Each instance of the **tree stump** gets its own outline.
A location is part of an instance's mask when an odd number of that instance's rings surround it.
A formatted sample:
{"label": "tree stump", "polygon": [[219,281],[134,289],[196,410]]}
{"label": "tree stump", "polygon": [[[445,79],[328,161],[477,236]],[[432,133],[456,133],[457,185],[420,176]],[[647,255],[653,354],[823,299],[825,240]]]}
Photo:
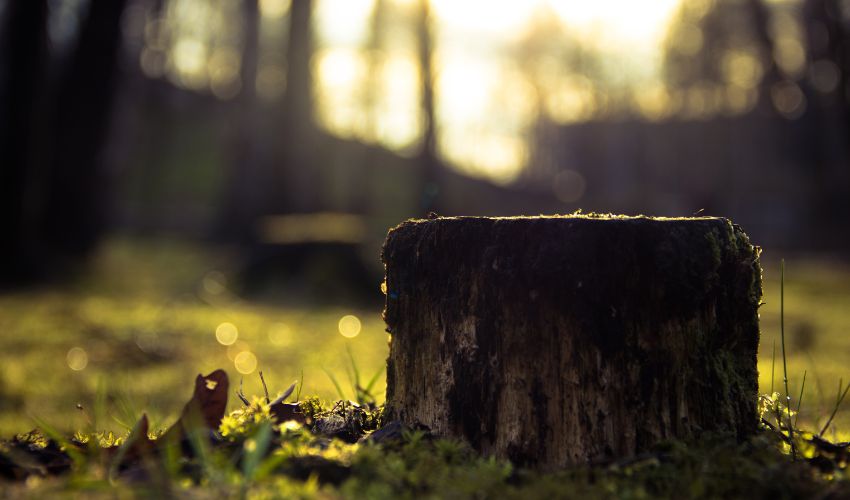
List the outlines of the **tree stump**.
{"label": "tree stump", "polygon": [[693,437],[702,431],[731,432],[742,438],[757,429],[757,384],[758,310],[761,294],[759,251],[740,228],[724,218],[663,218],[573,215],[569,216],[497,218],[457,217],[407,221],[390,231],[382,251],[386,270],[384,319],[392,336],[387,371],[387,410],[390,418],[428,427],[436,435],[463,439],[482,453],[509,459],[515,463],[550,468],[631,456],[664,439]]}

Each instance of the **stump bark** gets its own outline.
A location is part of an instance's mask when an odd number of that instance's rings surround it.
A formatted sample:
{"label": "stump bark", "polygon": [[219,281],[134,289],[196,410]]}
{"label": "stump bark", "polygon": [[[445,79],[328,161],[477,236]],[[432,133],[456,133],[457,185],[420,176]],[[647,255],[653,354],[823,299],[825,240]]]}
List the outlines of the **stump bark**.
{"label": "stump bark", "polygon": [[387,409],[389,418],[427,427],[437,435],[463,439],[483,453],[546,468],[632,456],[667,438],[690,438],[704,431],[731,432],[742,438],[757,429],[757,384],[758,310],[761,294],[759,251],[740,228],[724,218],[659,219],[654,217],[574,216],[497,218],[461,217],[406,221],[390,231],[382,251],[386,269],[384,318],[392,338],[387,370]]}

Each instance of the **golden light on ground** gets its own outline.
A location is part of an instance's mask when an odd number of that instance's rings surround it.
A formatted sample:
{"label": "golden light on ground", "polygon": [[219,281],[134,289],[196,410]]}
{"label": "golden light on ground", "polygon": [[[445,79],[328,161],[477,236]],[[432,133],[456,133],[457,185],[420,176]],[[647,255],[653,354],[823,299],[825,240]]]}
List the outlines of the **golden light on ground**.
{"label": "golden light on ground", "polygon": [[238,339],[238,329],[233,323],[227,322],[223,322],[217,326],[215,334],[218,342],[223,345],[227,346],[233,344]]}
{"label": "golden light on ground", "polygon": [[268,339],[274,346],[281,347],[288,345],[292,342],[292,335],[293,333],[291,328],[288,324],[280,322],[270,325],[268,332]]}
{"label": "golden light on ground", "polygon": [[338,329],[341,335],[347,338],[355,338],[361,331],[361,321],[357,316],[351,315],[345,315],[338,321]]}
{"label": "golden light on ground", "polygon": [[75,371],[82,371],[88,366],[88,356],[85,350],[80,347],[73,347],[67,352],[66,359],[69,368]]}
{"label": "golden light on ground", "polygon": [[256,357],[251,351],[243,351],[235,356],[234,363],[235,367],[238,372],[244,375],[253,373],[257,366],[258,362]]}

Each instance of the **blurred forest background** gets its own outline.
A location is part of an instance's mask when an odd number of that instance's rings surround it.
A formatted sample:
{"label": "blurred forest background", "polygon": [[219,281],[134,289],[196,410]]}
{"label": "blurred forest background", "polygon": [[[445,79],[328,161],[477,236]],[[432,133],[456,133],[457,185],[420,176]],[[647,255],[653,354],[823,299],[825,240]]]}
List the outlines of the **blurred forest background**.
{"label": "blurred forest background", "polygon": [[[841,264],[850,251],[850,2],[843,0],[685,0],[631,1],[341,0],[0,0],[0,284],[3,288],[0,333],[6,345],[0,409],[14,416],[41,366],[14,358],[50,342],[44,329],[72,331],[54,339],[62,370],[43,380],[45,396],[68,369],[81,373],[89,362],[105,373],[125,365],[118,348],[137,349],[142,368],[172,362],[191,358],[196,366],[173,368],[182,376],[198,372],[206,348],[187,332],[211,333],[237,316],[253,326],[252,350],[230,350],[228,360],[250,351],[254,371],[260,351],[270,360],[304,365],[307,349],[326,361],[327,346],[358,335],[362,324],[372,340],[355,354],[362,364],[380,367],[387,350],[380,324],[380,247],[387,230],[405,218],[427,215],[508,215],[592,211],[674,216],[719,215],[735,220],[773,258],[803,252],[831,256],[827,267],[806,268],[811,283],[799,289],[800,318],[790,318],[803,353],[823,329],[835,343],[849,322],[841,310],[850,300]],[[318,317],[336,337],[317,336],[302,348],[293,333]],[[826,289],[840,297],[812,318]],[[826,343],[839,359],[850,359],[850,345]],[[226,331],[215,348],[237,345]],[[358,319],[356,334],[342,324],[345,317]],[[284,345],[293,353],[273,358]],[[78,394],[95,386],[91,376]]]}

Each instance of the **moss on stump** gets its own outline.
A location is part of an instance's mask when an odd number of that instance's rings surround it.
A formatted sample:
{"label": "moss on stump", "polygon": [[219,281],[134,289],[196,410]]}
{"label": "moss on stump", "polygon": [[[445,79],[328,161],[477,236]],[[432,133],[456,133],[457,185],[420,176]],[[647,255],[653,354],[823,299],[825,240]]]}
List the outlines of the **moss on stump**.
{"label": "moss on stump", "polygon": [[389,232],[383,251],[386,274],[385,322],[392,337],[388,367],[387,409],[389,417],[426,426],[439,435],[464,439],[477,450],[524,464],[549,468],[635,455],[663,439],[693,437],[702,431],[731,432],[743,437],[756,431],[758,316],[762,282],[757,250],[740,228],[724,218],[663,218],[573,215],[569,216],[496,218],[458,217],[406,221]]}

